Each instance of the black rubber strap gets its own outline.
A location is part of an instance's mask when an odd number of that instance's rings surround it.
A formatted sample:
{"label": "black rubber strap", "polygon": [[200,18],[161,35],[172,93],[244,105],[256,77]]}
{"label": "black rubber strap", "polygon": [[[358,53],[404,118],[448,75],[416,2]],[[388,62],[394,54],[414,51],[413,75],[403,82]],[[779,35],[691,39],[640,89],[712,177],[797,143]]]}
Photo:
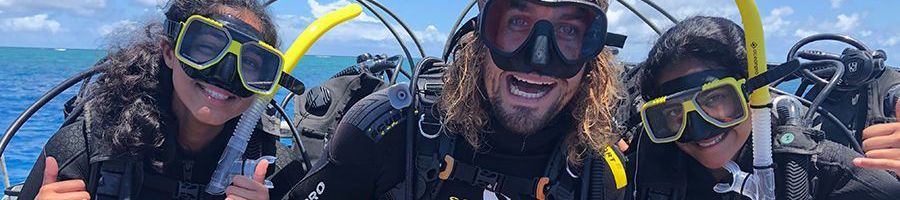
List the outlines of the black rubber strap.
{"label": "black rubber strap", "polygon": [[627,36],[621,34],[611,33],[607,33],[605,44],[605,45],[610,46],[621,48],[623,48],[627,39]]}
{"label": "black rubber strap", "polygon": [[758,89],[786,76],[792,74],[800,68],[799,60],[794,59],[794,60],[784,63],[778,66],[754,77],[749,79],[746,84],[748,91],[752,91]]}
{"label": "black rubber strap", "polygon": [[301,95],[305,91],[305,87],[304,83],[290,75],[290,74],[283,72],[282,71],[282,76],[279,82],[279,86],[280,85],[286,89],[297,95]]}
{"label": "black rubber strap", "polygon": [[450,48],[447,49],[448,52],[444,52],[442,56],[443,61],[444,60],[448,60],[449,55],[453,52],[454,52],[456,47],[457,47],[459,40],[465,35],[476,30],[478,19],[477,17],[472,17],[464,23],[462,27],[455,33],[450,41]]}
{"label": "black rubber strap", "polygon": [[506,195],[523,195],[533,197],[537,197],[536,190],[540,178],[534,178],[530,179],[513,176],[509,176],[501,173],[459,162],[454,162],[452,172],[449,178],[451,180],[455,180],[467,183],[473,186],[500,193]]}
{"label": "black rubber strap", "polygon": [[[172,20],[166,19],[164,23],[165,34],[173,40],[177,38],[180,33],[182,27],[180,22],[179,22]],[[172,48],[174,48],[174,44],[173,43]]]}

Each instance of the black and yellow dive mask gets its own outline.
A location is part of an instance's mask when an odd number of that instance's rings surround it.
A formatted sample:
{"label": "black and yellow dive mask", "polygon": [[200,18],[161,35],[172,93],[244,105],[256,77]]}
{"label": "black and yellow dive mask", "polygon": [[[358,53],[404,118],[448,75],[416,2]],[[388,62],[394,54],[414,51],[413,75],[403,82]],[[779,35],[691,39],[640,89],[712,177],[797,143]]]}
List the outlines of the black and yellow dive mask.
{"label": "black and yellow dive mask", "polygon": [[791,60],[749,79],[735,79],[740,75],[724,70],[708,70],[695,73],[663,83],[655,90],[650,91],[648,95],[651,99],[644,104],[640,111],[643,126],[649,137],[654,143],[667,143],[677,141],[685,143],[708,139],[724,133],[735,126],[746,121],[749,117],[749,93],[797,71],[800,66],[799,61]]}
{"label": "black and yellow dive mask", "polygon": [[225,15],[214,15],[210,18],[199,15],[193,15],[183,22],[178,22],[167,19],[166,27],[169,35],[175,42],[175,56],[182,63],[182,67],[188,76],[194,79],[201,80],[229,91],[240,97],[248,97],[254,94],[269,95],[274,93],[281,77],[284,65],[283,54],[278,50],[259,39],[261,34],[251,26],[234,17]]}
{"label": "black and yellow dive mask", "polygon": [[651,140],[656,143],[666,143],[675,141],[684,142],[697,141],[710,138],[726,132],[731,128],[747,120],[749,116],[748,91],[753,91],[745,86],[746,79],[735,79],[733,74],[720,70],[706,70],[660,84],[665,86],[655,92],[657,94],[668,94],[649,101],[643,105],[640,112],[645,130]]}

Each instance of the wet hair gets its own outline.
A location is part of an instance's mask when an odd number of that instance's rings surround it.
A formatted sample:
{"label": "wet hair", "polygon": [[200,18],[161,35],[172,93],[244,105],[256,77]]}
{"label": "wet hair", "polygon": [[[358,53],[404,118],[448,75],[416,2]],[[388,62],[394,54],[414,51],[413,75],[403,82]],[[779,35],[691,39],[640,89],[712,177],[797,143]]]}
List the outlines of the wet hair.
{"label": "wet hair", "polygon": [[651,89],[655,88],[657,76],[665,69],[670,70],[675,69],[667,69],[677,62],[693,59],[702,62],[707,62],[714,65],[724,67],[725,69],[741,76],[735,78],[744,78],[747,74],[747,59],[743,29],[733,22],[727,19],[719,17],[696,16],[683,20],[665,32],[656,42],[645,61],[638,65],[642,70],[640,81],[641,93],[645,100],[650,100]]}
{"label": "wet hair", "polygon": [[[594,59],[588,62],[581,86],[573,97],[559,114],[570,114],[570,118],[574,121],[572,129],[575,133],[567,134],[563,141],[567,151],[567,162],[580,167],[582,159],[588,156],[602,154],[608,146],[620,138],[618,134],[614,133],[613,113],[616,101],[621,98],[621,84],[617,76],[621,68],[615,60],[614,56],[608,48]],[[454,59],[444,75],[444,85],[441,98],[438,102],[437,107],[442,114],[444,126],[453,133],[463,137],[475,150],[479,150],[482,143],[483,134],[490,128],[490,106],[484,90],[484,81],[482,77],[485,64],[489,58],[487,48],[473,32],[462,37],[456,49]],[[608,5],[606,0],[592,0],[605,9]]]}
{"label": "wet hair", "polygon": [[[109,142],[112,152],[136,154],[140,151],[159,146],[162,142],[163,134],[162,126],[163,115],[169,115],[171,108],[162,105],[170,105],[173,97],[172,70],[166,66],[162,53],[173,49],[160,49],[160,42],[166,42],[173,48],[175,43],[166,36],[162,19],[157,19],[142,26],[141,30],[114,38],[109,48],[109,53],[96,65],[102,69],[98,79],[89,88],[91,95],[85,106],[86,129],[99,136],[102,141]],[[183,20],[193,14],[207,15],[220,12],[219,6],[229,7],[241,11],[251,11],[261,23],[262,40],[274,46],[278,45],[276,29],[266,8],[255,0],[171,0],[167,6],[166,18],[177,20]]]}

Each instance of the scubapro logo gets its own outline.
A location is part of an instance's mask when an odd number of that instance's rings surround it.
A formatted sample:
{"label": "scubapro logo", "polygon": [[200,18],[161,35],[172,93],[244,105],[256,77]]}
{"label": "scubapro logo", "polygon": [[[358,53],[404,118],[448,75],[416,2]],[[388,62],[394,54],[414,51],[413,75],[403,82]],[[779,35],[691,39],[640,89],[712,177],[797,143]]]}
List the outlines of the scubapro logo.
{"label": "scubapro logo", "polygon": [[324,193],[325,187],[325,186],[324,182],[319,182],[316,187],[315,190],[316,191],[312,191],[305,200],[316,200],[320,198],[318,196]]}

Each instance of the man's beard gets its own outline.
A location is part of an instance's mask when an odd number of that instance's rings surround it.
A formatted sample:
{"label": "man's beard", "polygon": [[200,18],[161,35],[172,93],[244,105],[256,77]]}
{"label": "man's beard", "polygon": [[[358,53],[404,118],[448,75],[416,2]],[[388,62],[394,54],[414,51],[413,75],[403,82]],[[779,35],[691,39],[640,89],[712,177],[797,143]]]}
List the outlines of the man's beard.
{"label": "man's beard", "polygon": [[491,110],[495,120],[504,128],[509,131],[526,135],[534,134],[544,128],[552,122],[553,118],[557,113],[559,105],[557,104],[552,105],[545,113],[539,113],[535,110],[537,109],[520,106],[514,106],[508,109],[503,106],[499,96],[490,99]]}

